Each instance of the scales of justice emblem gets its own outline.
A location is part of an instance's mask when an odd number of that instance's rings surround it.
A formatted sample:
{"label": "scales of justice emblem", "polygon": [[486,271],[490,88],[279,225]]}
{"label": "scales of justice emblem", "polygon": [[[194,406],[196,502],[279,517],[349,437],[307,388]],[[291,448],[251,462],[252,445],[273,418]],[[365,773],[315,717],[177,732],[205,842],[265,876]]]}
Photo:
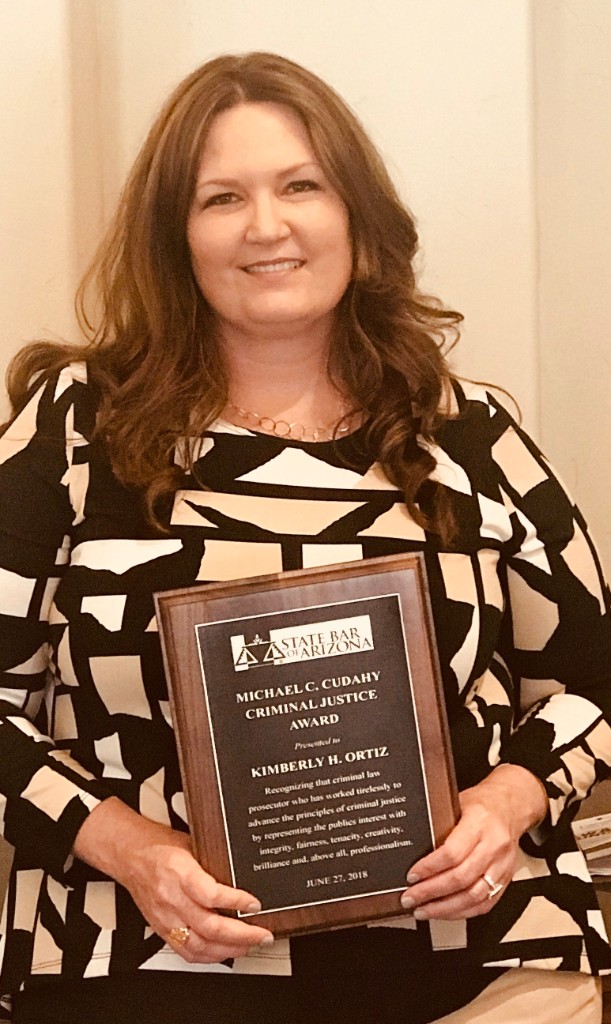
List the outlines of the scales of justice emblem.
{"label": "scales of justice emblem", "polygon": [[277,643],[268,637],[267,639],[257,633],[251,641],[247,643],[244,635],[232,636],[231,643],[234,667],[236,671],[242,671],[257,667],[279,663],[287,663],[286,653],[282,651]]}

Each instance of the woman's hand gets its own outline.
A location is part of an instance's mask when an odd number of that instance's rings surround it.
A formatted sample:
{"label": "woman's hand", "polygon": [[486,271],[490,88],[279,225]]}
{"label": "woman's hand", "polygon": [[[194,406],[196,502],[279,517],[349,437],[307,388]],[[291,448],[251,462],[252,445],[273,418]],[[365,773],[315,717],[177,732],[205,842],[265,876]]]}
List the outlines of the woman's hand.
{"label": "woman's hand", "polygon": [[542,783],[529,771],[519,766],[504,764],[494,769],[484,781],[460,794],[461,818],[442,845],[412,866],[407,877],[410,886],[402,896],[401,903],[405,910],[413,910],[416,919],[462,919],[487,913],[500,899],[515,870],[519,840],[522,834],[543,820],[547,814],[548,802]]}
{"label": "woman's hand", "polygon": [[[189,837],[182,833],[143,817],[116,798],[109,798],[94,809],[79,831],[74,846],[75,855],[114,878],[127,889],[150,926],[188,962],[212,963],[243,956],[254,946],[272,944],[274,936],[267,930],[218,913],[219,910],[239,910],[243,912],[257,912],[261,906],[250,893],[221,884],[201,868],[190,852]],[[173,929],[188,929],[174,939],[171,934]]]}

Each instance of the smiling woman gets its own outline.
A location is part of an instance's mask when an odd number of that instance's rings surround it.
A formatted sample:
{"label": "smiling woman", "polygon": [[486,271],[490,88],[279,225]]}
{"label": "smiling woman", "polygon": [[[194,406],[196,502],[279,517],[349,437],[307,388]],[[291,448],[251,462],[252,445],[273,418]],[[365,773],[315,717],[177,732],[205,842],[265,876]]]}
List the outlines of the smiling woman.
{"label": "smiling woman", "polygon": [[[302,120],[287,107],[269,103],[247,103],[232,108],[217,116],[205,143],[187,230],[194,273],[202,294],[214,311],[221,345],[232,382],[231,403],[235,406],[250,405],[250,395],[257,394],[264,407],[286,418],[331,422],[340,421],[342,396],[334,389],[324,388],[324,372],[312,379],[317,391],[306,398],[301,384],[287,396],[286,381],[272,378],[269,372],[296,357],[318,360],[323,372],[339,305],[352,275],[352,249],[347,208],[320,166]],[[267,377],[266,395],[260,395],[261,383]]]}
{"label": "smiling woman", "polygon": [[[18,1024],[174,1023],[180,1018],[217,1024],[342,1024],[349,1021],[594,1024],[601,1015],[596,973],[611,970],[611,955],[585,863],[570,829],[576,809],[598,779],[611,773],[611,637],[608,592],[583,520],[536,446],[490,392],[452,377],[443,354],[462,317],[418,291],[413,266],[418,236],[380,158],[351,111],[323,81],[285,58],[259,53],[211,60],[179,85],[154,123],[127,183],[114,223],[79,294],[88,348],[42,343],[25,348],[11,368],[12,419],[0,440],[0,785],[5,833],[15,852],[2,947],[2,984]],[[442,844],[419,859],[397,883],[396,917],[380,925],[281,939],[242,918],[262,911],[257,895],[219,883],[192,855],[152,594],[177,587],[406,552],[424,553],[461,805],[461,818]],[[342,714],[376,715],[378,680],[360,665],[339,670],[334,661],[321,685]],[[307,700],[283,703],[282,720],[300,736],[295,751],[332,742],[338,713],[299,719]],[[267,795],[307,794],[319,756],[289,759],[292,781]],[[343,754],[356,773],[371,760],[390,757],[390,747],[363,742]],[[332,830],[320,819],[315,846],[351,841],[337,806]],[[312,682],[292,664],[278,691],[307,692]],[[350,868],[364,878],[381,845],[356,850]],[[384,834],[385,797],[371,821]],[[323,893],[336,868],[314,875]],[[314,839],[298,846],[315,867]],[[345,681],[361,679],[363,692],[348,694]],[[267,696],[254,718],[272,713]]]}

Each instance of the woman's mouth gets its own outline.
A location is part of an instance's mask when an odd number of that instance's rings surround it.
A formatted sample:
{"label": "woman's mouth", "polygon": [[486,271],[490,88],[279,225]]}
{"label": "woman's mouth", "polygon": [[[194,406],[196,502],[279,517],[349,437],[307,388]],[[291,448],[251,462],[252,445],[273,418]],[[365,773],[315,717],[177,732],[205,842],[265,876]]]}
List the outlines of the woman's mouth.
{"label": "woman's mouth", "polygon": [[269,273],[277,273],[284,272],[300,268],[306,261],[298,259],[284,259],[286,260],[266,261],[262,261],[245,266],[241,269],[250,274]]}

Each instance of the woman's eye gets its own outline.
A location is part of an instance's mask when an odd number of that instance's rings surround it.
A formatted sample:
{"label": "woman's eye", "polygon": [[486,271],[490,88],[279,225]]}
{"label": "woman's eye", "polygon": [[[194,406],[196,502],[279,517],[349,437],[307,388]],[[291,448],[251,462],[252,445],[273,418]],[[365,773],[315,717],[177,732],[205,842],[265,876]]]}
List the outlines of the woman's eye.
{"label": "woman's eye", "polygon": [[229,205],[239,199],[235,193],[228,192],[211,196],[204,201],[203,206],[204,209],[214,206],[224,206]]}
{"label": "woman's eye", "polygon": [[322,188],[319,183],[313,180],[307,179],[291,181],[288,186],[288,190],[294,193],[301,193],[311,191],[318,191]]}

